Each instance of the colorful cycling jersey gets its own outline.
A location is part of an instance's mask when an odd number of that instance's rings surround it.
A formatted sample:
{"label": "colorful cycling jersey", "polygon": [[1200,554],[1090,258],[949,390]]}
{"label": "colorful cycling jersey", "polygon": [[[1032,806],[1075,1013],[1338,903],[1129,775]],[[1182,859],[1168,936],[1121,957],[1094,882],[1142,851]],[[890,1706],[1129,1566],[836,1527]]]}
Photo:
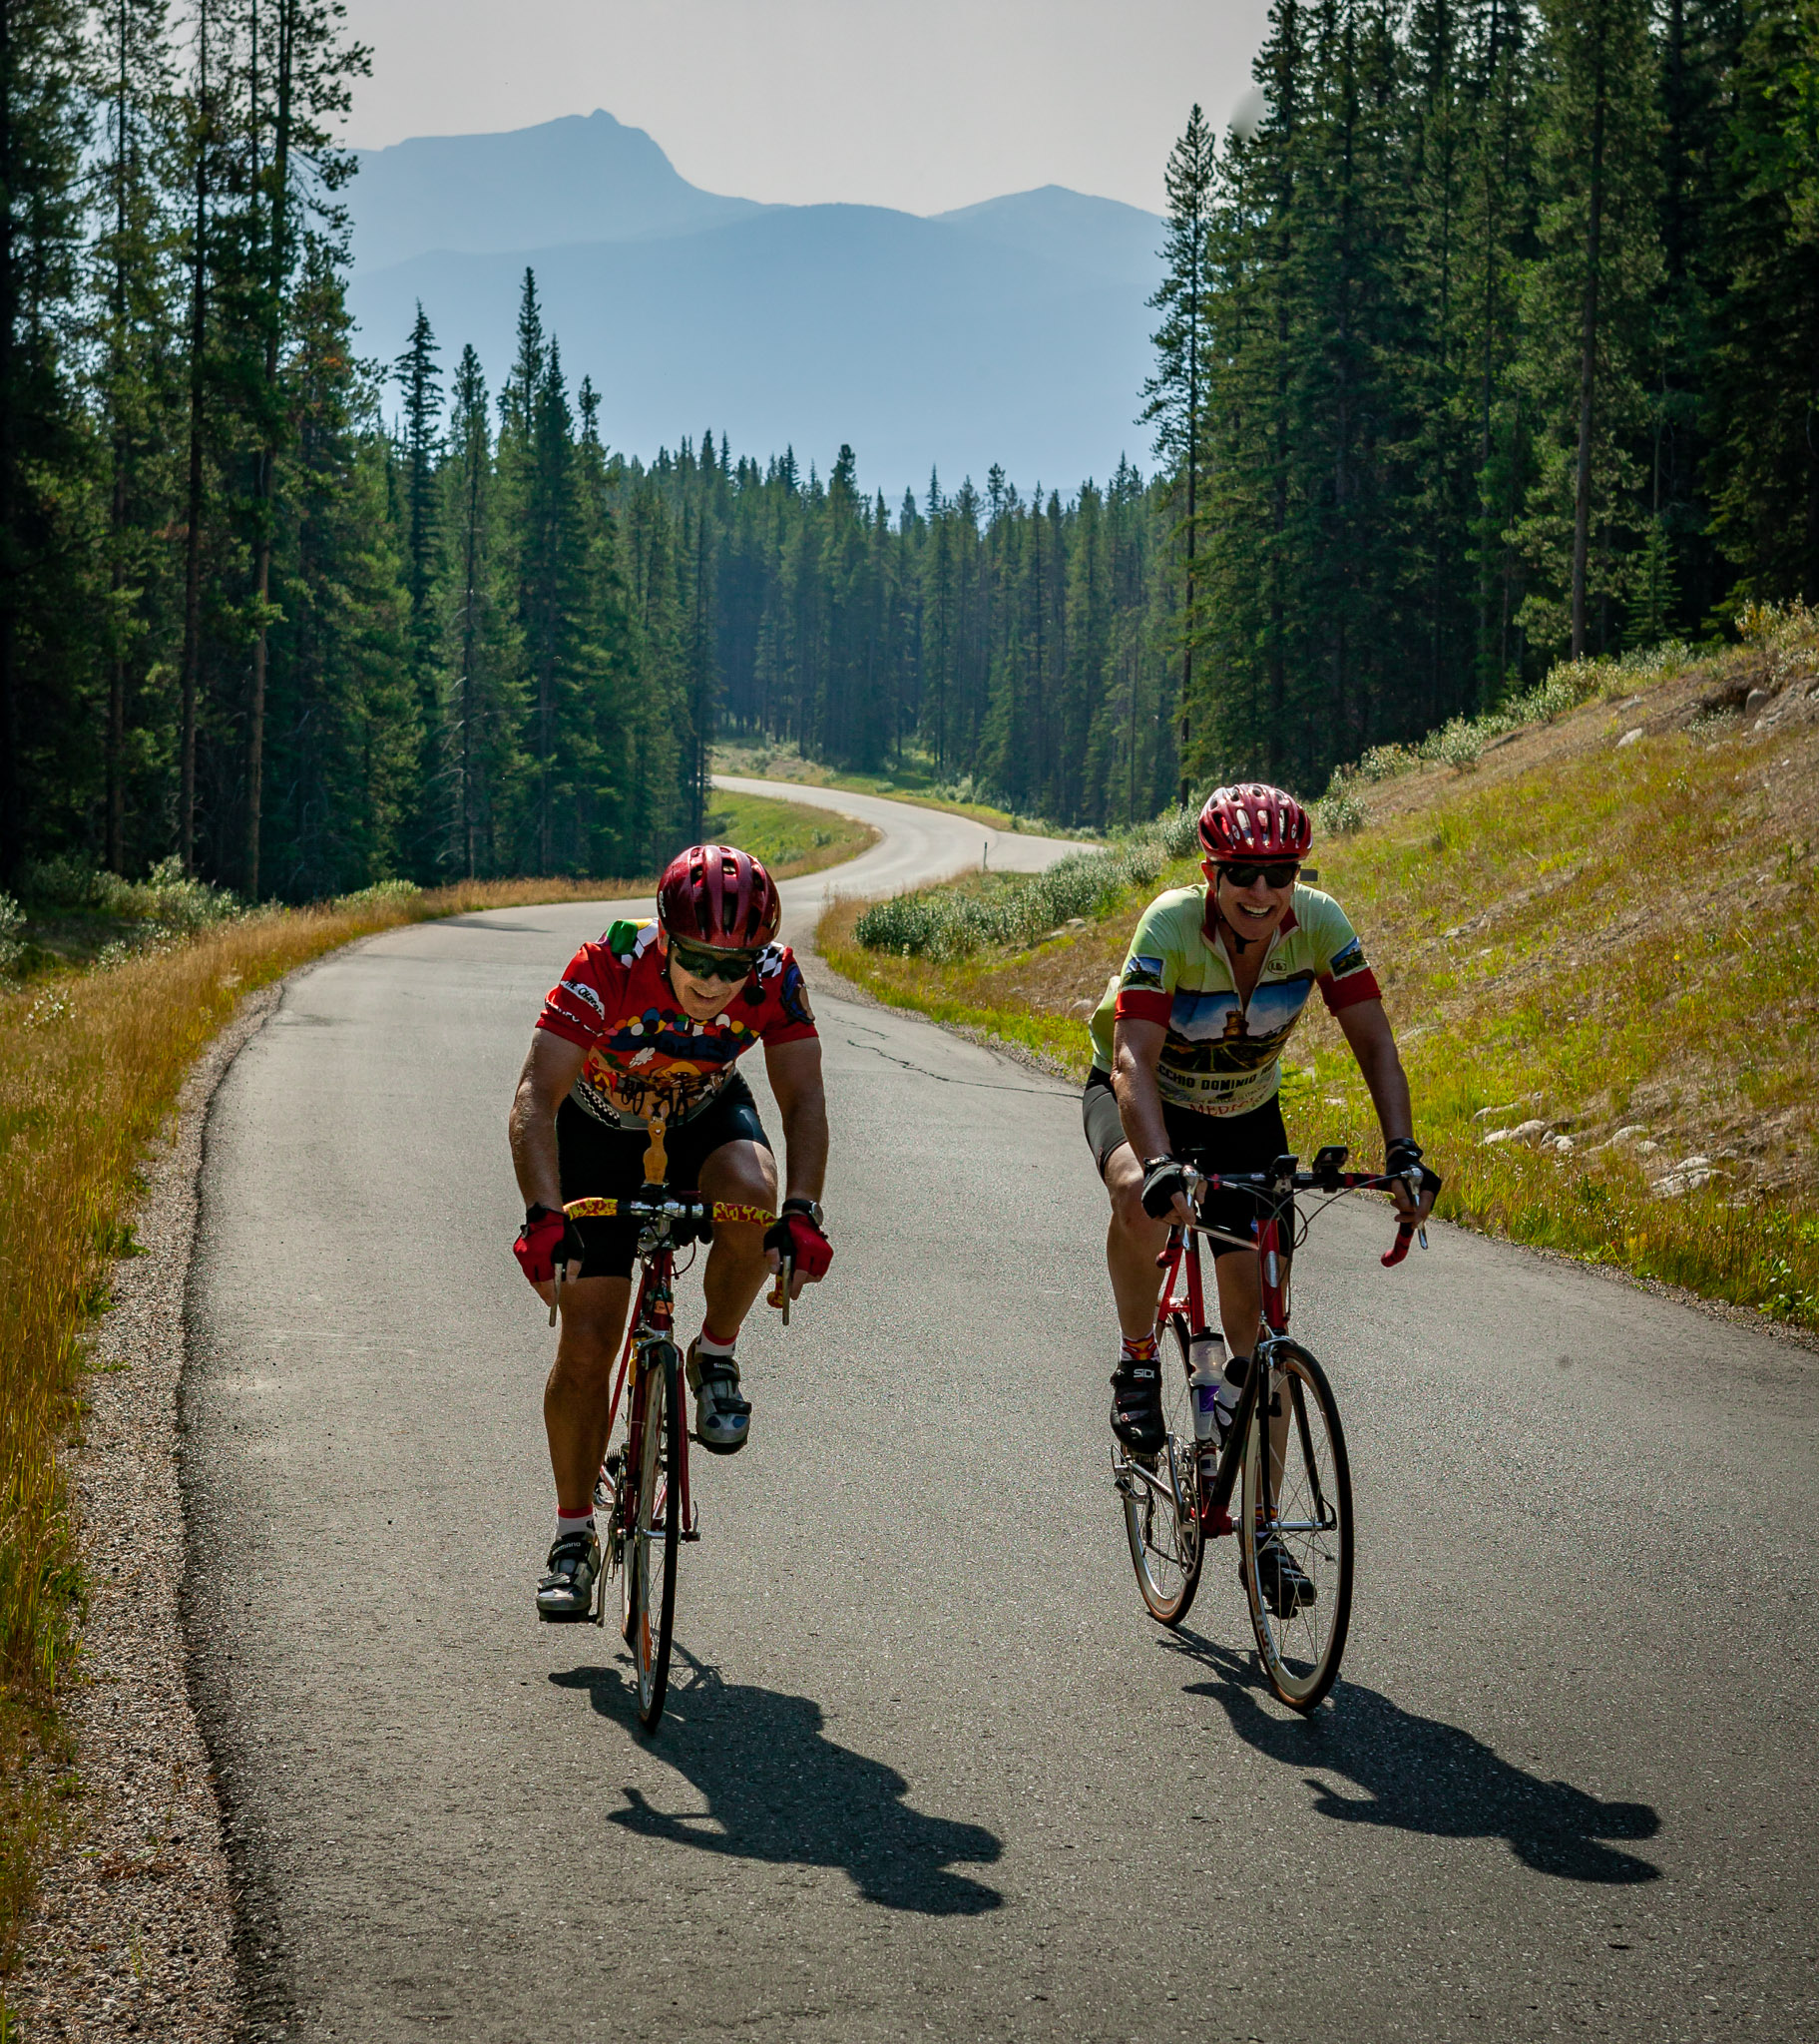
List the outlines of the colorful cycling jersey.
{"label": "colorful cycling jersey", "polygon": [[589,1050],[572,1096],[580,1107],[611,1127],[644,1127],[655,1117],[674,1123],[689,1120],[712,1100],[732,1073],[736,1059],[759,1041],[770,1047],[817,1035],[799,968],[789,947],[773,943],[760,952],[752,972],[741,986],[727,991],[725,1010],[707,1022],[695,1021],[682,1012],[669,983],[654,921],[615,922],[600,941],[586,944],[575,954],[558,985],[550,991],[536,1025]]}
{"label": "colorful cycling jersey", "polygon": [[1280,1084],[1279,1056],[1315,984],[1332,1011],[1381,994],[1351,923],[1332,897],[1304,885],[1295,886],[1291,904],[1270,942],[1248,1003],[1241,1002],[1222,932],[1208,929],[1207,887],[1202,884],[1168,891],[1150,903],[1139,920],[1122,970],[1113,977],[1090,1023],[1094,1066],[1109,1073],[1114,1067],[1114,1027],[1117,1017],[1133,1017],[1166,1024],[1167,1032],[1157,1068],[1162,1101],[1217,1117],[1244,1114],[1268,1102]]}

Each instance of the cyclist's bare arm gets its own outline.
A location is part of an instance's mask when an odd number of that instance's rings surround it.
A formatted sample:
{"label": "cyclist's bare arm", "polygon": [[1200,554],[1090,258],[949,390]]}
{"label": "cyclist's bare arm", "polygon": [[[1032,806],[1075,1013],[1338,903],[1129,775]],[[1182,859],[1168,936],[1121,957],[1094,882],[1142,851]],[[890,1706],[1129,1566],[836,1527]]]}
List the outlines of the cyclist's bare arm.
{"label": "cyclist's bare arm", "polygon": [[[1407,1080],[1383,1004],[1378,998],[1354,1003],[1337,1010],[1337,1019],[1367,1084],[1386,1144],[1413,1135],[1412,1108]],[[1424,1222],[1433,1206],[1434,1194],[1426,1191],[1417,1204],[1399,1183],[1394,1194],[1398,1210],[1408,1218]]]}
{"label": "cyclist's bare arm", "polygon": [[539,1205],[554,1210],[562,1206],[556,1130],[556,1113],[579,1077],[587,1055],[585,1048],[543,1028],[534,1031],[510,1112],[508,1130],[516,1175],[526,1206]]}
{"label": "cyclist's bare arm", "polygon": [[785,1147],[786,1183],[784,1197],[820,1201],[824,1180],[829,1143],[820,1044],[817,1038],[801,1038],[788,1043],[765,1047],[766,1073],[779,1108]]}
{"label": "cyclist's bare arm", "polygon": [[[1166,1024],[1125,1016],[1115,1022],[1113,1082],[1125,1133],[1139,1166],[1147,1159],[1168,1154],[1169,1143],[1156,1076],[1167,1033]],[[1185,1198],[1177,1194],[1174,1204],[1174,1219],[1184,1225],[1194,1218]]]}
{"label": "cyclist's bare arm", "polygon": [[[765,1045],[766,1073],[778,1105],[783,1131],[786,1177],[783,1198],[819,1202],[824,1180],[829,1143],[820,1044],[816,1038],[801,1038],[783,1045]],[[792,1274],[790,1295],[799,1296],[807,1276],[798,1270]],[[781,1265],[776,1250],[766,1251],[766,1263],[775,1272]]]}

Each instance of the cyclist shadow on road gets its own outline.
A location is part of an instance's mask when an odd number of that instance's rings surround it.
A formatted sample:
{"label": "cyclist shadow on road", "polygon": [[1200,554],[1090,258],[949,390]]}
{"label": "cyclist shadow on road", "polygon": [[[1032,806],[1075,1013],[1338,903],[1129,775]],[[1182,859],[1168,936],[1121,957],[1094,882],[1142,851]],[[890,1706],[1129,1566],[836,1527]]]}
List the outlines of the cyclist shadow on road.
{"label": "cyclist shadow on road", "polygon": [[[847,1750],[824,1736],[822,1708],[811,1699],[721,1681],[717,1671],[679,1650],[661,1733],[645,1750],[675,1767],[707,1802],[706,1812],[662,1810],[634,1786],[624,1789],[630,1805],[610,1813],[612,1821],[639,1835],[757,1861],[842,1867],[865,1899],[893,1908],[935,1915],[977,1915],[1003,1906],[995,1888],[950,1868],[955,1861],[989,1865],[1002,1855],[1002,1839],[981,1825],[925,1815],[903,1800],[908,1783],[888,1765]],[[555,1685],[588,1693],[594,1711],[633,1732],[638,1730],[635,1688],[619,1668],[593,1666],[551,1675]]]}
{"label": "cyclist shadow on road", "polygon": [[1265,1709],[1266,1689],[1251,1657],[1184,1631],[1164,1644],[1214,1672],[1218,1681],[1187,1684],[1186,1694],[1210,1697],[1223,1707],[1235,1733],[1260,1754],[1289,1766],[1347,1778],[1363,1794],[1348,1793],[1313,1775],[1306,1776],[1318,1812],[1344,1822],[1382,1825],[1433,1836],[1504,1838],[1524,1864],[1543,1873],[1599,1885],[1641,1883],[1659,1878],[1659,1868],[1604,1841],[1648,1839],[1660,1829],[1659,1813],[1645,1802],[1605,1801],[1565,1782],[1543,1780],[1511,1764],[1466,1731],[1404,1710],[1377,1692],[1341,1679],[1332,1707],[1304,1720]]}

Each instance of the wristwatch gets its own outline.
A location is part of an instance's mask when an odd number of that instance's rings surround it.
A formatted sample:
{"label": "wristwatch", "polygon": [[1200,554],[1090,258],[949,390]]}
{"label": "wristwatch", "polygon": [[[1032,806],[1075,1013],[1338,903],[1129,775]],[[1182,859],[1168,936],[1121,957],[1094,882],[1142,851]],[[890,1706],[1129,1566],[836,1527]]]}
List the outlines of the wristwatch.
{"label": "wristwatch", "polygon": [[824,1233],[824,1218],[822,1206],[816,1201],[800,1197],[792,1197],[784,1200],[781,1209],[782,1213],[798,1212],[806,1216],[817,1230]]}

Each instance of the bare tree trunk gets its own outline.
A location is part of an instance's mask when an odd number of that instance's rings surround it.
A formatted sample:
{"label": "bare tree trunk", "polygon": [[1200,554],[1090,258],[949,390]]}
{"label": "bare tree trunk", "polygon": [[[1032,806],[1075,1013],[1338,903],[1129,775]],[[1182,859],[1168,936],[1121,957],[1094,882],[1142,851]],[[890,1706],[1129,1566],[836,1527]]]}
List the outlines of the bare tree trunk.
{"label": "bare tree trunk", "polygon": [[[246,776],[245,893],[256,901],[260,884],[260,845],[266,682],[268,667],[268,608],[274,520],[277,447],[278,364],[283,283],[287,272],[286,244],[294,0],[278,0],[278,42],[270,208],[264,379],[267,413],[257,475],[256,495],[258,522],[256,588],[260,617],[253,651],[247,727]],[[253,122],[257,123],[255,60]]]}
{"label": "bare tree trunk", "polygon": [[1604,52],[1600,46],[1595,67],[1583,322],[1572,588],[1572,658],[1576,661],[1584,656],[1587,633],[1587,586],[1591,515],[1593,410],[1605,110]]}
{"label": "bare tree trunk", "polygon": [[[20,368],[17,335],[17,227],[12,205],[0,206],[0,879],[10,877],[24,846],[20,806],[17,603],[20,550],[17,528],[19,513],[18,383]],[[17,134],[12,90],[14,53],[12,9],[0,4],[0,179],[12,186]]]}
{"label": "bare tree trunk", "polygon": [[189,468],[186,513],[184,630],[181,668],[179,847],[185,872],[194,873],[197,746],[197,709],[200,663],[201,550],[204,480],[205,354],[207,323],[208,149],[212,131],[208,79],[209,0],[198,0],[199,57],[198,122],[191,291]]}

